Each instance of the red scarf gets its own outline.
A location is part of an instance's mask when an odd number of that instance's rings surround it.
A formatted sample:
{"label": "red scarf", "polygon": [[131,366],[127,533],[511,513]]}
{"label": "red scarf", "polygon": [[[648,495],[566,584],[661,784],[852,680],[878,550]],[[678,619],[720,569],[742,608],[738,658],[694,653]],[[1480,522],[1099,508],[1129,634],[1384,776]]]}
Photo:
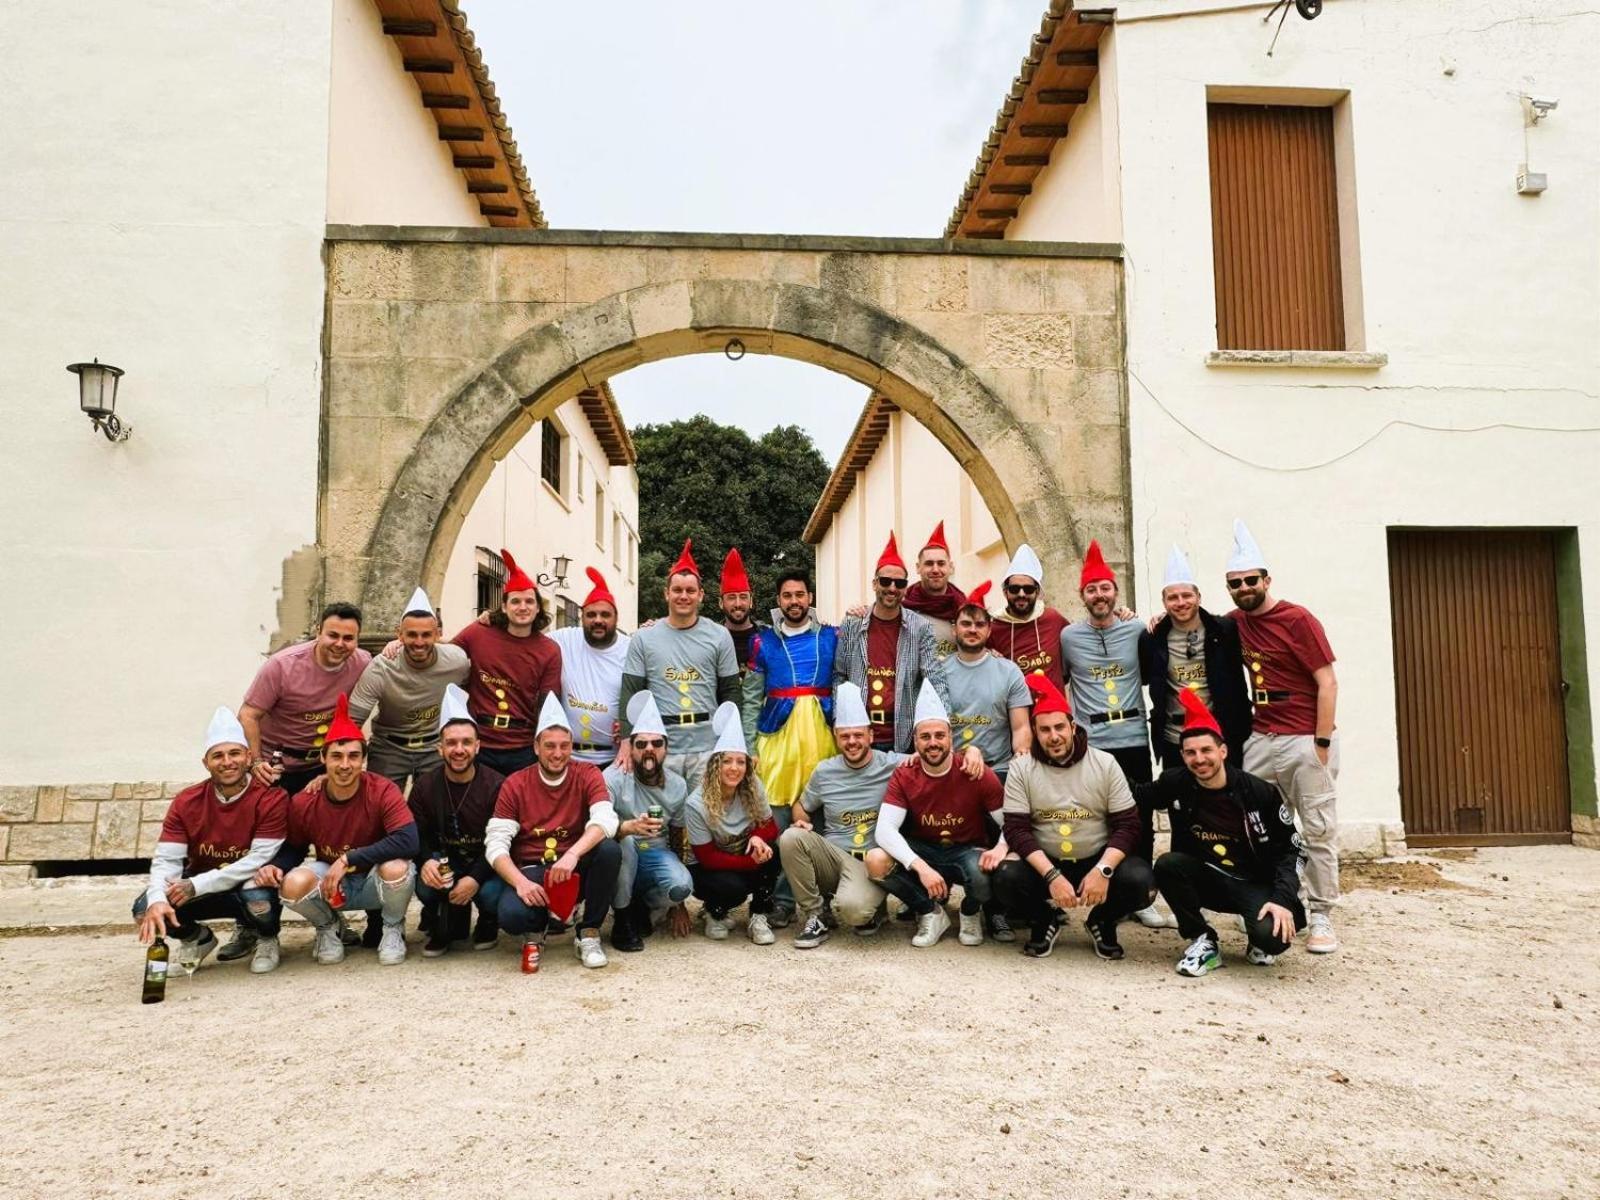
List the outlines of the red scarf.
{"label": "red scarf", "polygon": [[926,592],[919,582],[907,589],[902,602],[905,608],[931,618],[953,623],[960,609],[966,602],[966,595],[952,583],[947,584],[945,593],[936,596]]}

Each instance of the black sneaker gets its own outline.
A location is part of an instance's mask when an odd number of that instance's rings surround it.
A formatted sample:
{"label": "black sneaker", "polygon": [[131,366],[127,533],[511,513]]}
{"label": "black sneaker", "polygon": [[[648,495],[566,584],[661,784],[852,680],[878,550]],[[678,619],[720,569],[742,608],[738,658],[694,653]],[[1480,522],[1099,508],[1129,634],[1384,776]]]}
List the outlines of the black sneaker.
{"label": "black sneaker", "polygon": [[363,949],[377,949],[381,941],[383,930],[383,925],[380,911],[368,910],[366,914],[366,921],[365,928],[361,936],[360,944]]}
{"label": "black sneaker", "polygon": [[902,904],[895,918],[897,922],[904,923],[914,923],[917,919],[917,914],[908,907]]}
{"label": "black sneaker", "polygon": [[1001,913],[991,913],[988,918],[989,935],[994,941],[1004,943],[1013,943],[1016,939],[1016,934],[1005,914]]}
{"label": "black sneaker", "polygon": [[1086,924],[1095,952],[1101,959],[1113,961],[1122,959],[1125,952],[1117,937],[1115,922],[1103,921]]}
{"label": "black sneaker", "polygon": [[218,962],[235,961],[252,955],[259,939],[256,932],[242,925],[237,925],[231,939],[217,951],[216,956]]}
{"label": "black sneaker", "polygon": [[798,949],[808,949],[818,947],[829,938],[830,932],[820,914],[813,914],[807,918],[803,926],[795,936],[793,945]]}
{"label": "black sneaker", "polygon": [[1029,939],[1024,945],[1023,950],[1024,955],[1034,958],[1044,958],[1050,955],[1063,927],[1062,920],[1053,920],[1045,923],[1033,925]]}
{"label": "black sneaker", "polygon": [[855,927],[854,931],[857,936],[864,937],[876,935],[888,919],[887,900],[879,904],[868,921]]}
{"label": "black sneaker", "polygon": [[[342,913],[336,914],[338,931],[338,935],[342,946],[346,948],[355,948],[363,944],[363,935],[355,931],[349,924]],[[381,938],[381,929],[379,934]]]}
{"label": "black sneaker", "polygon": [[447,923],[436,920],[430,923],[432,927],[426,938],[422,953],[424,958],[436,958],[445,955],[450,947],[450,941],[447,929],[440,928]]}
{"label": "black sneaker", "polygon": [[496,946],[499,932],[497,915],[491,914],[480,914],[472,934],[472,949],[482,951],[491,950]]}
{"label": "black sneaker", "polygon": [[611,935],[611,943],[616,950],[627,953],[643,951],[644,943],[637,929],[635,920],[626,909],[614,912]]}

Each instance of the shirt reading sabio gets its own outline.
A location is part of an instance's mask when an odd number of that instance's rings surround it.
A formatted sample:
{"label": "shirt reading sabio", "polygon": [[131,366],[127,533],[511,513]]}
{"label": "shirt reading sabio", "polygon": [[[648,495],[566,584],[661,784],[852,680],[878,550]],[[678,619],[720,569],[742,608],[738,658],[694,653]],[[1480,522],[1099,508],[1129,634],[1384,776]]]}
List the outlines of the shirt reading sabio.
{"label": "shirt reading sabio", "polygon": [[902,825],[903,835],[940,846],[971,845],[991,846],[995,839],[989,828],[1001,824],[1002,790],[997,775],[987,767],[979,779],[970,779],[953,766],[942,775],[929,776],[917,758],[898,767],[891,775],[882,805],[906,810],[907,818]]}
{"label": "shirt reading sabio", "polygon": [[716,736],[709,719],[718,706],[719,680],[739,678],[740,666],[731,635],[725,627],[702,618],[682,630],[664,621],[637,632],[629,641],[622,674],[642,680],[654,697],[666,728],[669,752],[676,754],[707,752],[715,745]]}
{"label": "shirt reading sabio", "polygon": [[413,824],[413,816],[399,788],[382,776],[363,771],[354,794],[349,800],[336,800],[327,795],[327,785],[318,790],[301,792],[290,801],[287,844],[294,846],[310,846],[317,861],[330,864],[344,854],[353,869],[360,870],[376,864],[363,861],[354,852],[384,841],[387,837]]}
{"label": "shirt reading sabio", "polygon": [[222,867],[245,856],[253,841],[282,839],[286,835],[288,799],[282,790],[253,781],[235,798],[225,801],[217,794],[214,784],[209,781],[184,789],[170,802],[158,841],[186,847],[182,874],[187,878]]}
{"label": "shirt reading sabio", "polygon": [[1336,661],[1320,621],[1303,606],[1280,600],[1264,613],[1252,613],[1237,609],[1230,614],[1237,624],[1252,691],[1255,732],[1304,736],[1316,733],[1318,687],[1313,674]]}

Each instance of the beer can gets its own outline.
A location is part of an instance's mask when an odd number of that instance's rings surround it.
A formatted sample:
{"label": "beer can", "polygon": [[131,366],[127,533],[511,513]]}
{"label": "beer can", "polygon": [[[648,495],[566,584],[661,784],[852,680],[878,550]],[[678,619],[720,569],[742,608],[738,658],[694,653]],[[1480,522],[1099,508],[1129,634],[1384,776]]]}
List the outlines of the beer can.
{"label": "beer can", "polygon": [[659,822],[664,822],[665,818],[664,808],[660,805],[656,804],[652,804],[647,809],[647,817],[652,820]]}

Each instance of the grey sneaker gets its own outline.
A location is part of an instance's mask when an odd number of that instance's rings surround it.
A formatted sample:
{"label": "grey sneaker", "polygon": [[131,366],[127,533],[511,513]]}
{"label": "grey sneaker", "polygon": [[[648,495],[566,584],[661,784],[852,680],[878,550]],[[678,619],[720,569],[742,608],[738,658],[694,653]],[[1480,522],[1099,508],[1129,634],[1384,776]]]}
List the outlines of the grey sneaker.
{"label": "grey sneaker", "polygon": [[378,961],[380,965],[399,965],[406,960],[407,951],[403,928],[397,925],[384,924],[378,947]]}
{"label": "grey sneaker", "polygon": [[345,945],[341,937],[341,922],[337,922],[317,928],[313,948],[314,961],[322,965],[331,965],[341,963],[345,957]]}
{"label": "grey sneaker", "polygon": [[775,935],[770,924],[769,918],[766,914],[756,913],[750,916],[747,930],[750,941],[757,945],[772,945],[775,941]]}
{"label": "grey sneaker", "polygon": [[1014,943],[1016,939],[1016,934],[1006,915],[1002,913],[995,913],[988,916],[989,936],[998,943]]}
{"label": "grey sneaker", "polygon": [[256,942],[249,969],[251,973],[260,974],[268,973],[276,969],[280,962],[280,945],[277,937],[259,937]]}
{"label": "grey sneaker", "polygon": [[829,938],[830,932],[825,922],[820,915],[814,914],[806,919],[802,928],[797,932],[793,944],[798,949],[810,949],[819,946]]}
{"label": "grey sneaker", "polygon": [[959,915],[959,923],[958,940],[961,945],[968,946],[977,946],[982,944],[984,940],[983,919],[981,912],[969,914],[964,912]]}
{"label": "grey sneaker", "polygon": [[217,951],[217,961],[222,962],[231,962],[247,957],[255,950],[259,939],[255,931],[242,925],[238,925],[229,941]]}
{"label": "grey sneaker", "polygon": [[1254,946],[1249,946],[1246,957],[1249,964],[1260,966],[1272,966],[1277,960],[1277,955],[1267,953]]}
{"label": "grey sneaker", "polygon": [[719,918],[707,911],[705,915],[704,932],[706,937],[711,940],[726,940],[729,935],[731,925],[726,916]]}
{"label": "grey sneaker", "polygon": [[1308,927],[1308,934],[1305,945],[1307,951],[1314,954],[1327,954],[1337,952],[1340,944],[1329,915],[1325,913],[1314,913],[1309,916]]}
{"label": "grey sneaker", "polygon": [[932,911],[917,917],[917,928],[912,940],[912,945],[919,948],[926,948],[935,945],[950,928],[949,917],[943,906],[936,904]]}
{"label": "grey sneaker", "polygon": [[1187,977],[1199,977],[1224,966],[1216,940],[1208,933],[1203,933],[1190,944],[1176,966],[1177,973]]}

